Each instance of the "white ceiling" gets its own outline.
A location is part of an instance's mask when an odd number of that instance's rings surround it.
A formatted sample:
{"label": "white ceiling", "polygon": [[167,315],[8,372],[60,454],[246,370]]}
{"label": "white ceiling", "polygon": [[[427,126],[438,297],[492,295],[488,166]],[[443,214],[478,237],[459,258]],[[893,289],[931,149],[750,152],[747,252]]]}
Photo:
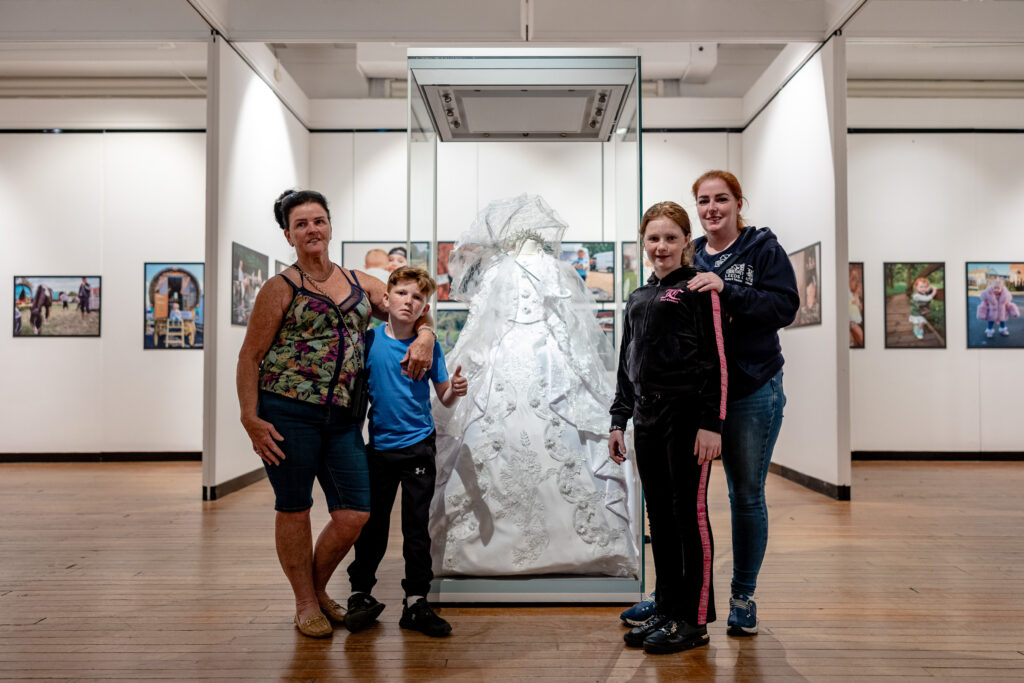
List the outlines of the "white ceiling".
{"label": "white ceiling", "polygon": [[281,64],[310,99],[361,98],[388,94],[376,77],[383,73],[399,76],[405,46],[487,44],[632,45],[641,47],[646,73],[665,77],[645,94],[692,97],[742,97],[789,41],[821,41],[845,23],[850,94],[911,94],[952,81],[963,92],[1020,97],[1024,74],[1024,2],[1015,0],[604,0],[343,0],[0,0],[0,96],[161,94],[167,96],[200,96],[205,86],[205,51],[211,25],[233,42],[267,42]]}

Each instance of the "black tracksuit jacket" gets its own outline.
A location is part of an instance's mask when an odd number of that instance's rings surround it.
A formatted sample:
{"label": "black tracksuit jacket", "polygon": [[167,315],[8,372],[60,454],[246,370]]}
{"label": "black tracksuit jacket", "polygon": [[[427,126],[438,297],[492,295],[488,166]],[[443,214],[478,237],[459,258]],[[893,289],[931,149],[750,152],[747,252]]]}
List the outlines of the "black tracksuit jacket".
{"label": "black tracksuit jacket", "polygon": [[659,280],[655,276],[631,294],[625,310],[615,398],[610,410],[613,428],[624,428],[633,413],[637,400],[657,399],[691,401],[699,408],[699,427],[719,434],[725,416],[727,373],[723,339],[721,306],[716,292],[690,292],[685,285],[698,272],[692,266],[683,266]]}

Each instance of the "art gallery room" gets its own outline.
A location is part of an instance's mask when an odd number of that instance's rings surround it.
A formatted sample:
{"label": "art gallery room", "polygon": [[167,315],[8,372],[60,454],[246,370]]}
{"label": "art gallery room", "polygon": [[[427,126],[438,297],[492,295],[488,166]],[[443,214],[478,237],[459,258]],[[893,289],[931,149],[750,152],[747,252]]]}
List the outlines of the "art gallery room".
{"label": "art gallery room", "polygon": [[[1018,0],[0,0],[0,301],[12,333],[0,334],[0,680],[1024,680],[1024,2]],[[327,501],[322,457],[307,532],[288,538],[278,497],[241,417],[248,385],[243,340],[267,326],[259,310],[314,242],[280,229],[274,201],[320,191],[330,204],[327,278],[363,271],[370,303],[398,265],[421,266],[436,278],[429,329],[469,392],[451,408],[435,397],[436,479],[428,503],[432,580],[424,597],[402,555],[413,550],[414,508],[404,492],[382,528],[390,542],[376,571],[367,622],[339,528],[366,509]],[[705,218],[692,184],[712,168],[740,181],[743,238],[768,226],[794,272],[786,320],[773,328],[768,303],[729,310],[768,279],[749,265],[722,269],[726,353],[757,324],[776,329],[785,363],[774,390],[779,437],[760,436],[766,508],[730,504],[729,439],[701,472],[694,513],[669,484],[638,474],[632,419],[623,433],[610,416],[631,295],[662,286],[637,231],[645,210],[660,201],[682,205],[698,238]],[[740,378],[725,352],[713,371],[724,435]],[[675,576],[656,576],[653,546],[684,538]],[[310,637],[300,592],[322,608],[327,637]],[[311,368],[332,399],[343,360]],[[412,617],[420,607],[451,625],[450,635],[430,633]],[[362,343],[339,322],[346,358],[362,367]],[[681,616],[683,587],[699,586],[697,622]],[[700,634],[676,651],[657,650],[655,635]],[[527,205],[543,214],[521,226],[506,208]],[[701,528],[695,565],[682,522]],[[301,362],[266,354],[260,372]],[[655,483],[670,491],[667,509],[652,504]],[[627,454],[620,466],[608,444],[623,438]]]}

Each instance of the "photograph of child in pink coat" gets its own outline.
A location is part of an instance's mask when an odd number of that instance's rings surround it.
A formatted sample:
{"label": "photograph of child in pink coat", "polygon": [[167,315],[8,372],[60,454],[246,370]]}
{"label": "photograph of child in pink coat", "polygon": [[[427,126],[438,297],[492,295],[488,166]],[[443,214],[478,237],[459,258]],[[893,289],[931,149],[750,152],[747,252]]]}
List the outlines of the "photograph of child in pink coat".
{"label": "photograph of child in pink coat", "polygon": [[[1024,346],[1024,326],[1015,321],[1020,317],[1020,304],[1024,303],[1024,268],[1021,264],[999,263],[967,264],[969,317],[968,324],[968,348],[1015,347]],[[975,308],[972,321],[969,310]]]}

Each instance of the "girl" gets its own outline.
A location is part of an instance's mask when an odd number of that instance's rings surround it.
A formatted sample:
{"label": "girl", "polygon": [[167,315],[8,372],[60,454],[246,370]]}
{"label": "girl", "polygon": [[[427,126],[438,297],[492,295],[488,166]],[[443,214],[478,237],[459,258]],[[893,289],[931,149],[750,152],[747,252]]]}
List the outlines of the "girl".
{"label": "girl", "polygon": [[630,417],[634,419],[636,459],[646,498],[657,582],[653,615],[624,635],[626,644],[653,654],[673,653],[709,643],[706,625],[715,619],[712,580],[713,541],[707,515],[707,490],[711,461],[721,455],[721,426],[725,415],[727,378],[718,292],[692,292],[686,285],[698,272],[690,265],[693,252],[689,219],[684,209],[674,202],[662,202],[649,208],[641,220],[640,234],[645,250],[654,267],[654,278],[631,294],[626,308],[615,398],[611,408],[610,458],[620,464],[626,459],[623,431]]}
{"label": "girl", "polygon": [[[754,594],[769,535],[765,484],[774,447],[780,431],[786,399],[783,389],[783,362],[777,330],[790,324],[798,311],[799,301],[794,272],[787,254],[770,229],[746,226],[740,213],[745,201],[738,179],[730,172],[712,169],[698,178],[691,187],[705,236],[694,241],[694,263],[708,272],[698,272],[686,285],[689,290],[699,292],[717,291],[728,312],[724,329],[730,382],[728,413],[722,433],[723,463],[729,490],[732,523],[733,571],[727,633],[732,636],[751,636],[759,632]],[[646,600],[627,610],[627,615],[643,611]]]}
{"label": "girl", "polygon": [[926,321],[926,316],[930,311],[930,304],[936,293],[936,289],[930,285],[929,281],[926,278],[920,277],[915,280],[913,287],[913,293],[911,296],[911,312],[908,320],[913,324],[913,334],[919,340],[923,339],[924,333],[924,325]]}
{"label": "girl", "polygon": [[1006,288],[1002,278],[996,278],[981,294],[977,314],[978,319],[987,321],[987,327],[985,331],[986,337],[990,339],[994,337],[995,331],[994,325],[999,322],[999,335],[1004,336],[1009,336],[1007,321],[1010,317],[1015,318],[1019,316],[1019,309],[1013,302],[1012,294]]}

